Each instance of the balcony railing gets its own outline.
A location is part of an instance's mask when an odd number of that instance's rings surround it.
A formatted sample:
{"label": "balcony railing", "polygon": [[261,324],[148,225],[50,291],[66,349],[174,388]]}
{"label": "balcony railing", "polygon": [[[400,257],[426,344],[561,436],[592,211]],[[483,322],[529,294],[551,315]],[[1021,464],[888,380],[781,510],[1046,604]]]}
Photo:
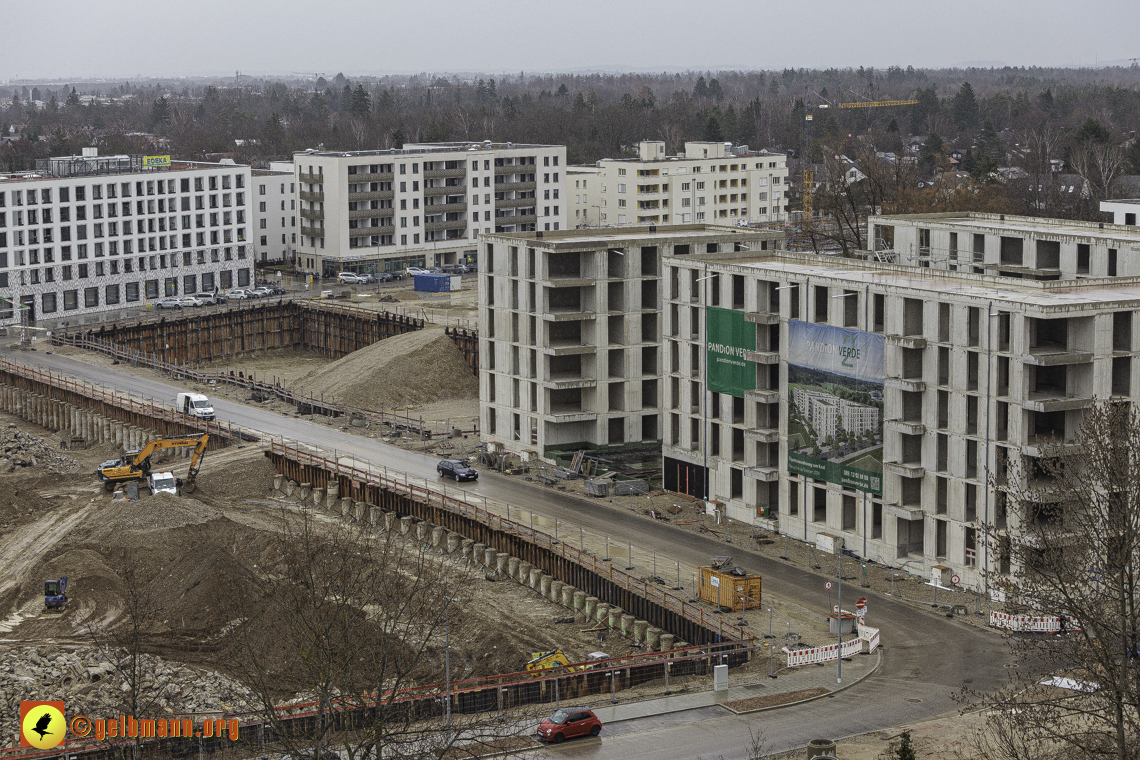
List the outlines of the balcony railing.
{"label": "balcony railing", "polygon": [[386,182],[393,181],[394,177],[393,173],[366,173],[362,174],[347,174],[349,184],[355,183]]}
{"label": "balcony railing", "polygon": [[464,177],[466,174],[466,166],[450,169],[445,168],[441,169],[437,169],[425,170],[424,175],[425,179],[444,178],[451,178]]}
{"label": "balcony railing", "polygon": [[520,192],[536,190],[536,182],[532,181],[519,181],[517,182],[510,182],[498,183],[495,187],[497,192],[508,192],[515,191]]}
{"label": "balcony railing", "polygon": [[307,202],[324,202],[324,195],[323,191],[300,191],[299,196],[300,200]]}
{"label": "balcony railing", "polygon": [[525,173],[527,174],[535,172],[537,166],[533,164],[524,164],[520,165],[517,164],[513,165],[495,166],[494,171],[495,175],[504,175]]}
{"label": "balcony railing", "polygon": [[300,228],[300,233],[302,236],[317,237],[324,237],[324,232],[323,228],[319,228],[308,226],[302,224]]}
{"label": "balcony railing", "polygon": [[298,181],[302,183],[315,184],[323,184],[324,179],[322,174],[312,174],[303,172],[298,174]]}
{"label": "balcony railing", "polygon": [[375,191],[348,193],[348,201],[354,201],[389,200],[394,198],[394,191],[390,190],[384,191]]}
{"label": "balcony railing", "polygon": [[458,203],[448,203],[428,205],[424,206],[423,211],[425,215],[454,212],[466,212],[468,205],[464,202]]}
{"label": "balcony railing", "polygon": [[468,223],[464,218],[458,220],[446,221],[425,223],[425,231],[438,231],[456,229],[464,229]]}
{"label": "balcony railing", "polygon": [[426,197],[448,195],[465,195],[466,189],[463,185],[444,185],[446,186],[425,187],[423,192]]}
{"label": "balcony railing", "polygon": [[305,219],[324,219],[324,214],[322,210],[318,209],[306,209],[302,208],[299,212],[300,216]]}
{"label": "balcony railing", "polygon": [[496,208],[512,208],[524,206],[532,206],[536,204],[536,199],[532,197],[524,197],[522,198],[511,198],[497,199],[494,201]]}
{"label": "balcony railing", "polygon": [[391,216],[393,212],[391,208],[385,209],[358,209],[349,211],[349,219],[377,218],[383,216]]}

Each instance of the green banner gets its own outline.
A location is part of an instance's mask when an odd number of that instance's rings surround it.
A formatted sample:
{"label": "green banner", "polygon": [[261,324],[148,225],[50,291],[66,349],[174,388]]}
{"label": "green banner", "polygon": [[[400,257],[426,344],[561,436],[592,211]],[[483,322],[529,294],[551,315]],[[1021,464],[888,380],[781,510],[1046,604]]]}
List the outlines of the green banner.
{"label": "green banner", "polygon": [[707,389],[712,392],[727,393],[742,399],[744,392],[755,388],[756,371],[754,362],[745,359],[745,352],[756,350],[756,325],[745,320],[744,312],[711,307],[706,309],[707,351]]}

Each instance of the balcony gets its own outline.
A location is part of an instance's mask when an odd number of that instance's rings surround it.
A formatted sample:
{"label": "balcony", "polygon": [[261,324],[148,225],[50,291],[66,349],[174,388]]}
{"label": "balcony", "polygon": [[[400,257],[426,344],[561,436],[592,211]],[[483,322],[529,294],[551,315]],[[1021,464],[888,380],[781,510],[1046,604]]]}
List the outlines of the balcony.
{"label": "balcony", "polygon": [[323,228],[319,228],[302,225],[300,227],[300,233],[302,236],[317,237],[324,237],[324,232]]}
{"label": "balcony", "polygon": [[910,392],[921,392],[926,390],[926,383],[922,379],[912,378],[887,377],[885,380],[885,387]]}
{"label": "balcony", "polygon": [[884,504],[884,513],[900,519],[912,521],[919,521],[924,519],[924,512],[920,507],[908,506],[902,506],[890,504]]}
{"label": "balcony", "polygon": [[527,174],[535,172],[536,168],[535,164],[516,164],[510,165],[494,166],[494,172],[496,175]]}
{"label": "balcony", "polygon": [[919,463],[883,462],[884,472],[906,478],[922,478],[925,474],[925,468]]}
{"label": "balcony", "polygon": [[756,441],[764,443],[774,443],[778,442],[780,437],[778,429],[770,428],[757,428],[753,429],[745,429],[744,434],[745,440]]}
{"label": "balcony", "polygon": [[1093,358],[1092,352],[1070,350],[1063,346],[1052,344],[1047,344],[1036,347],[1032,347],[1025,363],[1040,366],[1050,366],[1076,364],[1091,362]]}
{"label": "balcony", "polygon": [[302,208],[299,212],[299,214],[303,219],[318,220],[324,220],[324,214],[322,210],[316,209],[306,209]]}
{"label": "balcony", "polygon": [[313,184],[323,184],[323,174],[318,173],[314,174],[302,172],[298,174],[298,180],[300,183]]}
{"label": "balcony", "polygon": [[884,424],[888,431],[898,432],[910,435],[920,435],[924,434],[926,430],[924,425],[919,421],[891,420],[886,420]]}
{"label": "balcony", "polygon": [[756,389],[752,390],[744,390],[744,399],[761,403],[775,403],[779,401],[780,397],[780,393],[778,389]]}
{"label": "balcony", "polygon": [[348,211],[349,219],[354,219],[377,218],[382,216],[390,216],[392,213],[392,209],[359,209]]}
{"label": "balcony", "polygon": [[773,482],[779,480],[779,471],[778,467],[760,466],[752,467],[746,469],[745,474],[749,477],[762,482]]}
{"label": "balcony", "polygon": [[745,320],[752,323],[763,325],[773,325],[780,323],[780,317],[778,313],[760,312],[746,312],[744,316]]}
{"label": "balcony", "polygon": [[559,377],[546,380],[542,382],[543,388],[554,390],[559,390],[579,388],[592,388],[597,386],[597,380],[593,378],[575,377]]}
{"label": "balcony", "polygon": [[373,191],[350,193],[348,195],[348,200],[358,202],[362,201],[383,200],[390,200],[394,198],[394,191],[390,190],[384,191]]}
{"label": "balcony", "polygon": [[361,174],[347,174],[348,183],[359,183],[384,182],[393,181],[394,177],[394,173],[365,173]]}
{"label": "balcony", "polygon": [[468,206],[466,202],[459,202],[457,203],[439,203],[431,205],[427,205],[423,207],[423,214],[428,215],[456,212],[465,212]]}
{"label": "balcony", "polygon": [[596,353],[597,349],[596,346],[584,344],[579,341],[555,341],[549,343],[541,349],[543,354],[549,356],[561,356],[580,355]]}
{"label": "balcony", "polygon": [[456,178],[466,176],[466,166],[449,169],[448,168],[425,170],[423,175],[425,179],[448,178]]}
{"label": "balcony", "polygon": [[1062,392],[1038,392],[1029,392],[1028,398],[1022,405],[1023,409],[1036,412],[1055,412],[1086,408],[1092,405],[1094,400],[1092,396],[1080,396],[1066,395]]}
{"label": "balcony", "polygon": [[496,208],[511,208],[527,206],[533,206],[537,203],[535,197],[520,197],[518,198],[511,198],[497,199],[493,202]]}
{"label": "balcony", "polygon": [[885,338],[886,343],[904,348],[915,349],[925,348],[927,344],[926,339],[920,336],[908,335],[895,335],[887,334]]}
{"label": "balcony", "polygon": [[557,407],[544,414],[544,421],[555,423],[567,423],[576,422],[595,421],[597,417],[596,412],[589,411],[576,408],[561,408]]}
{"label": "balcony", "polygon": [[497,183],[495,186],[496,192],[510,192],[515,191],[519,192],[528,191],[532,191],[536,189],[536,182],[532,181],[519,181],[517,182],[511,182]]}
{"label": "balcony", "polygon": [[779,353],[774,351],[744,351],[744,359],[759,364],[778,364],[780,360]]}
{"label": "balcony", "polygon": [[465,229],[467,225],[467,219],[455,220],[425,223],[425,231],[438,231],[460,229]]}
{"label": "balcony", "polygon": [[510,216],[496,216],[495,221],[495,225],[514,225],[534,223],[538,220],[536,214],[518,214]]}
{"label": "balcony", "polygon": [[299,192],[299,199],[304,202],[324,202],[324,191],[305,191],[303,190]]}
{"label": "balcony", "polygon": [[423,191],[425,197],[433,197],[451,195],[465,195],[466,189],[463,185],[440,185],[442,186],[425,187]]}

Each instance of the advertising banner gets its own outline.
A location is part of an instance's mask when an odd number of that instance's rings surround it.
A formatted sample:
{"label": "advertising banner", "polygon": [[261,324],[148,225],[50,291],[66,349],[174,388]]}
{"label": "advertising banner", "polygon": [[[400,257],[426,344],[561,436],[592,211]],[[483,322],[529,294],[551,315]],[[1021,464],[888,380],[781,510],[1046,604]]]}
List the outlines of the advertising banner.
{"label": "advertising banner", "polygon": [[789,402],[788,471],[877,495],[882,495],[883,404],[885,342],[883,335],[790,319],[788,354],[788,398]]}
{"label": "advertising banner", "polygon": [[727,393],[742,399],[745,391],[755,389],[756,370],[754,362],[745,360],[744,355],[746,351],[756,351],[756,325],[745,320],[743,312],[712,307],[708,307],[706,320],[707,340],[707,389],[712,392]]}
{"label": "advertising banner", "polygon": [[164,156],[145,156],[143,159],[143,166],[148,168],[153,167],[171,167],[171,158],[168,154]]}

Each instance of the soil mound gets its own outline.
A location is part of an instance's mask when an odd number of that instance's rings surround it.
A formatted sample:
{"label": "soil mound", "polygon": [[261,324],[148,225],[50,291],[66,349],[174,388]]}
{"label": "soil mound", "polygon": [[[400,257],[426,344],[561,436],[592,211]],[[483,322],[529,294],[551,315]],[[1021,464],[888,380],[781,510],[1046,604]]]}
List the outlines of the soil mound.
{"label": "soil mound", "polygon": [[390,410],[423,405],[451,399],[476,399],[478,395],[478,382],[470,368],[464,361],[460,352],[441,329],[426,328],[411,333],[386,339],[360,350],[300,378],[294,385],[295,390],[317,392],[340,403],[375,410]]}

